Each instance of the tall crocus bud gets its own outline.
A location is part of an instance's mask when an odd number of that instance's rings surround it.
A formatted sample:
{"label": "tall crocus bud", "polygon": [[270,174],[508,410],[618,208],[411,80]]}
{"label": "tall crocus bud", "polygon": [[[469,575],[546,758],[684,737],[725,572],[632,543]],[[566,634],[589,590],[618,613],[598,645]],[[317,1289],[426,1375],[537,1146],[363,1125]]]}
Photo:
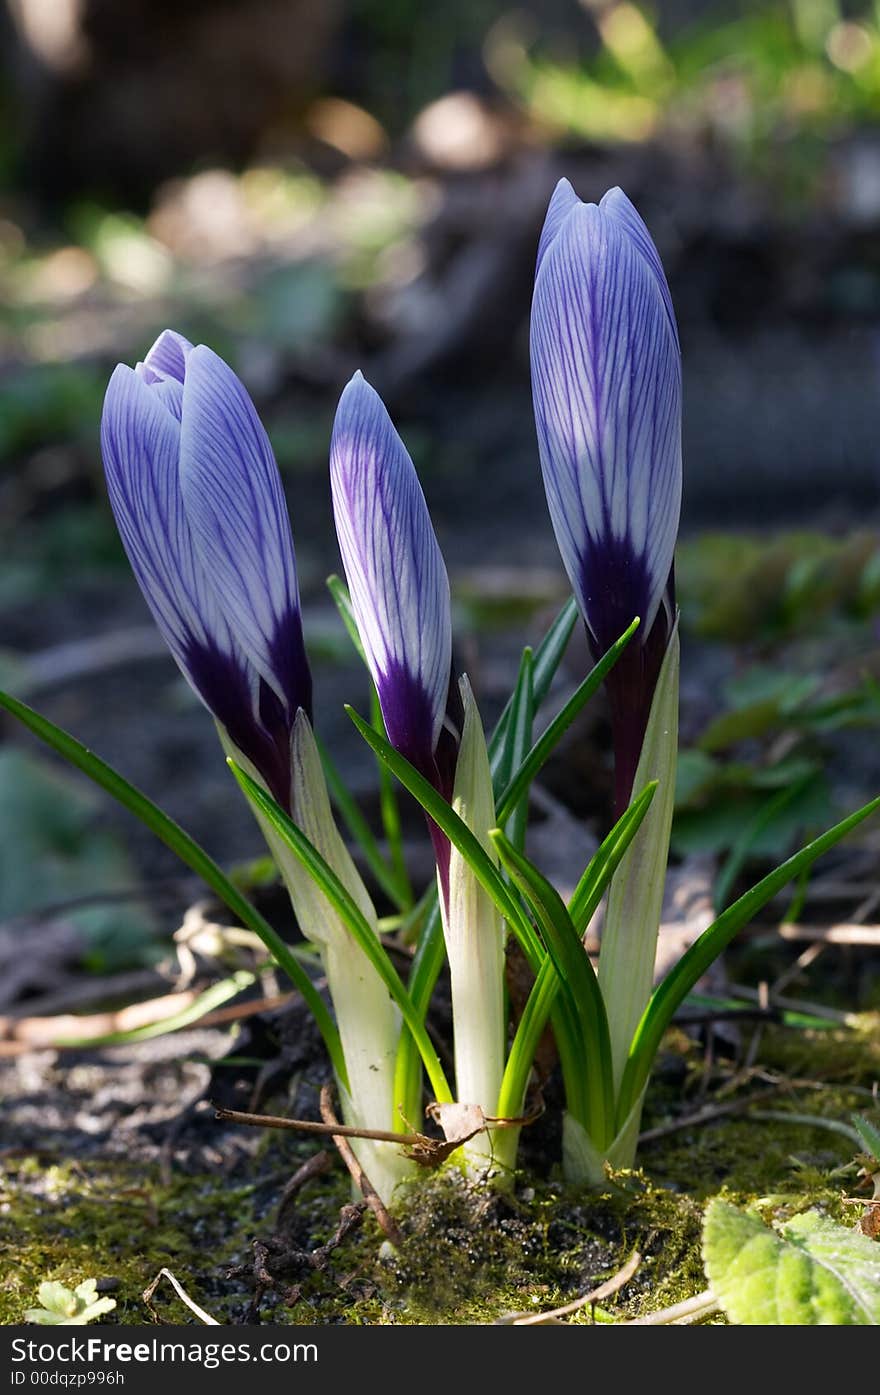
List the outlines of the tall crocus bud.
{"label": "tall crocus bud", "polygon": [[[450,696],[451,652],[451,611],[447,573],[414,466],[378,395],[358,372],[345,389],[338,408],[331,445],[331,479],[336,527],[357,625],[379,697],[390,742],[442,792],[487,850],[492,848],[487,834],[495,820],[491,776],[482,725],[466,678],[460,684],[460,743],[444,728]],[[461,1103],[480,1105],[488,1116],[496,1113],[504,1062],[504,930],[496,909],[467,863],[432,823],[443,927],[451,978],[457,1091]],[[485,1135],[464,1150],[468,1165],[482,1172],[489,1164],[492,1149]]]}
{"label": "tall crocus bud", "polygon": [[389,741],[432,782],[449,794],[451,783],[437,761],[449,694],[451,669],[451,610],[447,572],[413,463],[378,394],[358,371],[344,389],[337,410],[331,442],[330,469],[335,524],[355,617],[377,691]]}
{"label": "tall crocus bud", "polygon": [[284,495],[270,443],[247,392],[235,374],[212,350],[166,329],[135,369],[119,364],[109,381],[101,424],[101,443],[110,499],[120,534],[141,589],[179,667],[233,744],[245,756],[281,805],[290,809],[290,738],[297,709],[311,709],[311,679],[304,647],[294,552]]}
{"label": "tall crocus bud", "polygon": [[673,560],[681,498],[681,378],[678,336],[670,294],[657,251],[642,219],[621,189],[609,190],[598,205],[581,203],[568,181],[562,179],[551,198],[539,247],[531,323],[532,382],[540,458],[551,518],[563,559],[596,655],[605,651],[638,615],[641,627],[608,678],[614,736],[618,814],[629,801],[655,688],[673,621]]}

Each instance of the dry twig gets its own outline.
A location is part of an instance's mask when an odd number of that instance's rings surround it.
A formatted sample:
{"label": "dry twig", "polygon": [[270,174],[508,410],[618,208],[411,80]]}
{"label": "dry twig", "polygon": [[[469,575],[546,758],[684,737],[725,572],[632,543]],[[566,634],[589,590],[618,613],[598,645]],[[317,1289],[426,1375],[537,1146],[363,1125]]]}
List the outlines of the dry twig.
{"label": "dry twig", "polygon": [[561,1317],[574,1313],[589,1305],[593,1306],[617,1292],[635,1275],[641,1262],[641,1255],[636,1251],[619,1271],[596,1288],[585,1295],[561,1307],[542,1313],[517,1316],[512,1321],[512,1325],[528,1326],[537,1325],[555,1325]]}
{"label": "dry twig", "polygon": [[[388,1239],[397,1249],[403,1240],[399,1229],[369,1179],[346,1138],[338,1132],[334,1132],[331,1136],[344,1162],[367,1204],[373,1212],[380,1227]],[[320,1097],[320,1111],[325,1124],[341,1128],[332,1108],[332,1095],[330,1085],[325,1083],[322,1087]]]}
{"label": "dry twig", "polygon": [[174,1275],[168,1268],[162,1268],[148,1287],[143,1293],[143,1298],[155,1319],[157,1317],[151,1303],[152,1298],[160,1281],[164,1277],[168,1279],[175,1291],[183,1302],[204,1325],[222,1325],[192,1300]]}

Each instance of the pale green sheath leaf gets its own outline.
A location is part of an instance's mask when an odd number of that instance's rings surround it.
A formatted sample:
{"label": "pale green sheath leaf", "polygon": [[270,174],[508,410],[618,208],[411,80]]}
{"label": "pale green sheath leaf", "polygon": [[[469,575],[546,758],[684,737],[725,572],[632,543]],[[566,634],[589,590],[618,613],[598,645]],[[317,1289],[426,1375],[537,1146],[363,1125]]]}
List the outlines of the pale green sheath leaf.
{"label": "pale green sheath leaf", "polygon": [[[251,804],[289,893],[302,933],[319,947],[340,1034],[349,1089],[339,1082],[345,1121],[359,1128],[390,1129],[393,1125],[393,1090],[394,1070],[401,1016],[374,964],[311,874],[293,853],[273,823],[251,798]],[[369,935],[379,944],[376,913],[368,893],[335,824],[317,744],[305,712],[297,712],[291,745],[292,801],[296,824],[341,882],[360,913]],[[358,1139],[352,1146],[381,1196],[388,1200],[397,1182],[412,1169],[399,1151],[387,1144]],[[239,766],[257,780],[256,773],[227,739],[227,744]]]}
{"label": "pale green sheath leaf", "polygon": [[679,635],[675,624],[661,669],[634,783],[636,791],[657,780],[657,792],[637,834],[614,875],[609,892],[599,960],[599,978],[609,1023],[615,1092],[619,1088],[634,1034],[651,995],[674,801],[678,722]]}
{"label": "pale green sheath leaf", "polygon": [[815,1210],[794,1217],[777,1232],[758,1219],[716,1198],[707,1207],[703,1232],[703,1258],[710,1287],[730,1320],[739,1325],[880,1325],[880,1246],[865,1235],[834,1223]]}
{"label": "pale green sheath leaf", "polygon": [[[458,848],[450,850],[448,904],[441,903],[452,991],[456,1092],[459,1102],[479,1105],[488,1116],[496,1114],[504,1066],[506,1040],[504,973],[505,926],[495,904]],[[482,724],[468,679],[462,676],[459,685],[465,714],[451,802],[454,810],[478,840],[488,858],[496,861],[488,830],[495,824],[495,809],[489,761]],[[492,1156],[494,1139],[484,1131],[463,1147],[468,1164],[483,1170]]]}

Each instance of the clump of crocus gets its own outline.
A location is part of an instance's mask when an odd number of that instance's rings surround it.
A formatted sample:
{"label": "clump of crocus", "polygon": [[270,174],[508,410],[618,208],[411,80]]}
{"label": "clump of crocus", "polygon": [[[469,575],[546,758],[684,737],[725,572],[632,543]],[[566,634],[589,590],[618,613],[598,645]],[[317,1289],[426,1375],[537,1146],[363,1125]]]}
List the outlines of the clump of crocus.
{"label": "clump of crocus", "polygon": [[[566,1098],[562,1153],[568,1175],[605,1184],[606,1166],[632,1164],[644,1092],[663,1033],[705,970],[763,905],[880,805],[875,799],[803,848],[723,911],[651,992],[668,847],[677,745],[678,638],[671,580],[681,487],[679,342],[668,287],[648,229],[619,189],[596,205],[582,204],[564,180],[551,199],[539,250],[532,318],[533,391],[542,469],[560,550],[598,662],[537,739],[531,730],[577,618],[569,601],[535,652],[525,650],[515,688],[488,745],[467,679],[453,682],[447,573],[412,463],[377,394],[356,374],[340,400],[330,452],[334,513],[356,621],[388,736],[352,713],[364,740],[428,813],[437,866],[437,903],[422,915],[406,987],[381,942],[375,908],[334,821],[310,716],[311,692],[288,516],[268,438],[240,381],[213,352],[166,331],[137,368],[117,367],[107,391],[101,437],[111,502],[135,575],[180,667],[208,709],[289,889],[302,930],[320,952],[338,1025],[289,948],[203,850],[142,794],[76,740],[6,693],[0,704],[143,819],[259,933],[310,1004],[335,1069],[347,1122],[369,1130],[398,1131],[419,1110],[423,1066],[435,1100],[455,1115],[453,1094],[425,1021],[445,947],[451,973],[457,1101],[513,1124],[465,1142],[472,1169],[510,1179],[534,1056],[548,1021],[556,1038]],[[550,752],[603,679],[607,681],[613,724],[617,818],[566,903],[525,852],[529,788]],[[507,1044],[503,973],[507,931],[513,933],[535,979]],[[392,1140],[356,1142],[374,1185],[387,1200],[409,1166]],[[584,930],[608,893],[598,974],[584,948]],[[413,902],[391,875],[377,878],[409,917]],[[384,863],[368,827],[360,840],[372,868]],[[351,828],[359,825],[334,773],[334,795]]]}
{"label": "clump of crocus", "polygon": [[[335,826],[310,723],[312,684],[303,638],[295,559],[287,508],[272,448],[249,396],[234,372],[210,349],[166,330],[135,369],[120,364],[110,378],[100,432],[109,493],[120,534],[142,591],[182,672],[215,718],[224,748],[294,819],[354,899],[377,939],[376,911]],[[287,886],[303,933],[319,947],[336,1014],[345,1062],[345,1079],[338,1079],[346,1119],[360,1128],[391,1129],[394,1062],[401,1018],[384,984],[309,876],[257,809],[257,816]],[[408,1166],[396,1150],[359,1142],[376,1186],[387,1196]]]}

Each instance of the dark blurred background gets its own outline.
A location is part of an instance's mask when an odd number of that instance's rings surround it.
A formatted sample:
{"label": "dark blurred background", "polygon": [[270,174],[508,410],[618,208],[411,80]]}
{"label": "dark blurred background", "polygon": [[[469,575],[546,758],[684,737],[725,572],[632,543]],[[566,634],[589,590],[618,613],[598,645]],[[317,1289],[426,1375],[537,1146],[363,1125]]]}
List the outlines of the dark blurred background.
{"label": "dark blurred background", "polygon": [[[0,15],[0,679],[99,749],[227,858],[259,845],[218,758],[210,723],[174,676],[125,564],[106,503],[97,440],[102,391],[116,361],[136,362],[164,325],[211,344],[235,366],[263,412],[288,489],[322,720],[358,779],[369,778],[339,705],[353,682],[323,579],[337,564],[325,471],[329,432],[338,391],[359,366],[384,395],[420,470],[452,577],[463,663],[478,675],[489,708],[510,677],[513,653],[565,593],[537,469],[528,380],[528,317],[535,246],[548,196],[563,173],[588,200],[619,183],[639,207],[660,247],[680,322],[685,375],[685,505],[679,572],[695,667],[685,714],[696,753],[682,799],[703,829],[707,808],[739,811],[720,838],[730,843],[766,794],[716,783],[723,736],[699,744],[716,707],[771,709],[769,737],[784,739],[786,715],[817,694],[830,666],[849,665],[875,622],[880,575],[873,532],[880,496],[880,3],[828,0],[671,0],[651,6],[622,0],[453,0],[440,6],[396,0],[6,0]],[[94,812],[80,781],[69,783],[6,726],[0,762],[0,914],[132,874],[103,813],[104,852],[96,851]],[[820,615],[843,649],[810,654],[780,688],[778,644],[813,634]],[[751,645],[759,676],[740,690],[741,644]],[[156,876],[168,866],[143,843],[134,852]],[[579,813],[591,812],[591,800],[562,791]],[[727,740],[767,735],[748,723]]]}

